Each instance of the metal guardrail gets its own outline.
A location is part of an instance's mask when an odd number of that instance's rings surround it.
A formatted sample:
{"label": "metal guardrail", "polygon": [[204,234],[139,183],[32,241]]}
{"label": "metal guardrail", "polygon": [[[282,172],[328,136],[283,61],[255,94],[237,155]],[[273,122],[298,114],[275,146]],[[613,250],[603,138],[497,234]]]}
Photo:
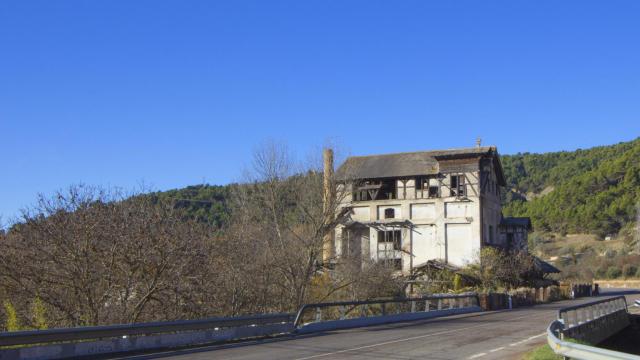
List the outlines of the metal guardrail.
{"label": "metal guardrail", "polygon": [[257,315],[234,317],[224,317],[192,320],[165,322],[155,322],[132,324],[86,327],[10,332],[0,333],[0,346],[39,344],[54,342],[63,342],[121,337],[138,336],[182,332],[208,330],[221,330],[232,327],[249,326],[289,323],[293,320],[293,314],[267,314],[265,315]]}
{"label": "metal guardrail", "polygon": [[275,314],[165,322],[156,322],[133,324],[27,331],[0,333],[0,360],[22,360],[59,359],[162,349],[285,334],[294,332],[305,333],[375,324],[430,318],[471,312],[480,311],[477,293],[456,295],[437,295],[414,298],[403,298],[311,304],[303,305],[297,314]]}
{"label": "metal guardrail", "polygon": [[627,316],[627,306],[625,296],[619,296],[585,304],[563,308],[558,311],[558,319],[551,323],[547,330],[547,341],[549,345],[555,353],[571,359],[592,360],[618,359],[633,360],[640,360],[640,356],[620,352],[568,341],[565,340],[565,333],[571,332],[581,327],[598,328],[597,322],[604,320],[610,316],[617,316],[621,314]]}
{"label": "metal guardrail", "polygon": [[571,328],[610,314],[622,310],[627,311],[627,304],[624,296],[617,296],[617,297],[605,299],[584,304],[562,308],[558,312],[558,318],[561,319],[564,325],[564,330],[567,330]]}
{"label": "metal guardrail", "polygon": [[360,319],[370,317],[395,315],[409,313],[428,312],[442,310],[449,310],[475,307],[479,307],[479,299],[477,293],[469,293],[467,294],[453,294],[435,295],[413,298],[401,298],[383,299],[360,301],[349,301],[326,303],[305,304],[299,310],[294,321],[294,326],[297,327],[311,323],[340,320],[345,320],[357,318]]}

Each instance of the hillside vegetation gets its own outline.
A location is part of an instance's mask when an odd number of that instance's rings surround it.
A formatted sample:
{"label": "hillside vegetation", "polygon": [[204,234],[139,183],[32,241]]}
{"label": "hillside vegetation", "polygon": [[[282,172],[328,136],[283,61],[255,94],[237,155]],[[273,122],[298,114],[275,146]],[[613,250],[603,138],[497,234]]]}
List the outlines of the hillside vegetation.
{"label": "hillside vegetation", "polygon": [[550,231],[562,233],[591,233],[603,237],[610,234],[617,234],[621,231],[629,233],[636,219],[637,207],[640,202],[640,138],[633,141],[581,150],[535,154],[525,153],[501,157],[508,185],[508,190],[504,197],[505,206],[503,211],[506,216],[530,216],[537,231]]}
{"label": "hillside vegetation", "polygon": [[230,215],[229,205],[229,201],[231,189],[234,185],[221,186],[219,185],[199,185],[189,186],[185,188],[153,193],[148,195],[155,201],[160,202],[169,202],[174,204],[175,208],[184,210],[188,217],[201,222],[204,222],[217,228],[221,228],[228,220]]}
{"label": "hillside vegetation", "polygon": [[[601,237],[622,232],[629,237],[637,214],[636,206],[640,201],[640,138],[633,141],[587,149],[537,154],[525,153],[502,156],[502,162],[508,186],[503,196],[504,216],[531,216],[535,230],[543,232],[572,233],[591,233]],[[177,207],[187,209],[187,214],[197,220],[206,222],[219,228],[229,219],[228,199],[232,185],[226,186],[198,185],[179,189],[151,194],[159,199],[173,201]]]}
{"label": "hillside vegetation", "polygon": [[[502,156],[502,162],[508,186],[503,196],[504,216],[527,216],[532,218],[534,228],[539,232],[576,233],[596,234],[601,238],[607,235],[621,233],[629,237],[637,214],[636,208],[640,202],[640,138],[633,141],[587,149],[537,154],[533,153],[523,153]],[[220,228],[229,218],[228,200],[232,186],[197,185],[153,194],[157,199],[173,201],[176,207],[185,209],[189,215],[195,219]]]}

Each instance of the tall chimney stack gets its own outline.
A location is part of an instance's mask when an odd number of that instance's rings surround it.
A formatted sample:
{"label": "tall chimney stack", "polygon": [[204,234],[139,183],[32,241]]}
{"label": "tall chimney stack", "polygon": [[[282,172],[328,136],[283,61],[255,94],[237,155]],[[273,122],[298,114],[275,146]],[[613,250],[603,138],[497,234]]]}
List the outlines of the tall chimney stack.
{"label": "tall chimney stack", "polygon": [[[323,151],[324,170],[323,175],[323,207],[324,221],[325,225],[331,224],[334,216],[335,204],[333,177],[334,169],[333,160],[333,150],[329,148],[325,148]],[[325,234],[323,238],[323,263],[328,264],[334,255],[334,229],[330,229]]]}

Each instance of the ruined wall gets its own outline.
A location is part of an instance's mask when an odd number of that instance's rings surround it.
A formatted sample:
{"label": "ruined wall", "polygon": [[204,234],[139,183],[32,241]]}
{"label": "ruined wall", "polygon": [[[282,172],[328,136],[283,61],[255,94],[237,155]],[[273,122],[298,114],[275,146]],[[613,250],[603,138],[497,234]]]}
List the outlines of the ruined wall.
{"label": "ruined wall", "polygon": [[[440,187],[440,196],[436,198],[425,198],[416,184],[416,178],[397,180],[396,199],[352,202],[350,195],[344,197],[343,206],[353,206],[351,218],[356,221],[367,224],[374,224],[380,229],[391,230],[395,228],[384,224],[393,221],[409,220],[412,228],[402,229],[402,268],[405,272],[432,259],[447,259],[450,263],[461,266],[477,261],[483,240],[483,236],[488,236],[489,224],[493,233],[493,243],[499,243],[498,225],[501,219],[501,210],[499,192],[488,190],[482,178],[481,163],[478,159],[440,161],[438,179]],[[378,229],[372,229],[367,239],[360,238],[362,251],[368,258],[376,260],[379,252]],[[466,188],[466,197],[451,196],[451,175],[463,175]],[[486,184],[498,184],[492,162],[489,162]],[[393,209],[394,219],[385,219],[385,211]],[[340,227],[336,231],[336,241],[342,241],[339,235],[342,231]],[[336,243],[336,249],[342,249],[340,245]]]}

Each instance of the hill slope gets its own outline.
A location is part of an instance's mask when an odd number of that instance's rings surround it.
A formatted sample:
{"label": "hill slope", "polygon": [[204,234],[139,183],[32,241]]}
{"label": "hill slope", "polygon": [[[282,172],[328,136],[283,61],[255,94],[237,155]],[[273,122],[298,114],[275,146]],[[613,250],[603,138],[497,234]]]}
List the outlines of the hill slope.
{"label": "hill slope", "polygon": [[600,236],[617,233],[621,230],[630,228],[635,221],[637,204],[640,203],[640,138],[633,141],[583,150],[537,154],[527,153],[501,157],[509,190],[504,198],[504,215],[531,216],[535,228],[544,231],[595,233]]}
{"label": "hill slope", "polygon": [[[536,230],[577,233],[591,233],[602,236],[629,229],[634,222],[636,214],[636,207],[640,202],[640,138],[633,141],[583,150],[556,152],[538,154],[526,153],[501,156],[508,187],[503,197],[505,216],[530,216]],[[231,186],[199,185],[152,194],[161,198],[175,201],[176,206],[185,208],[190,216],[219,227],[229,218],[228,198]]]}
{"label": "hill slope", "polygon": [[152,193],[148,195],[164,201],[169,201],[174,203],[176,208],[184,209],[188,216],[203,222],[208,223],[219,229],[228,219],[230,214],[228,205],[228,201],[230,194],[232,185],[221,186],[215,185],[195,185],[184,188]]}

